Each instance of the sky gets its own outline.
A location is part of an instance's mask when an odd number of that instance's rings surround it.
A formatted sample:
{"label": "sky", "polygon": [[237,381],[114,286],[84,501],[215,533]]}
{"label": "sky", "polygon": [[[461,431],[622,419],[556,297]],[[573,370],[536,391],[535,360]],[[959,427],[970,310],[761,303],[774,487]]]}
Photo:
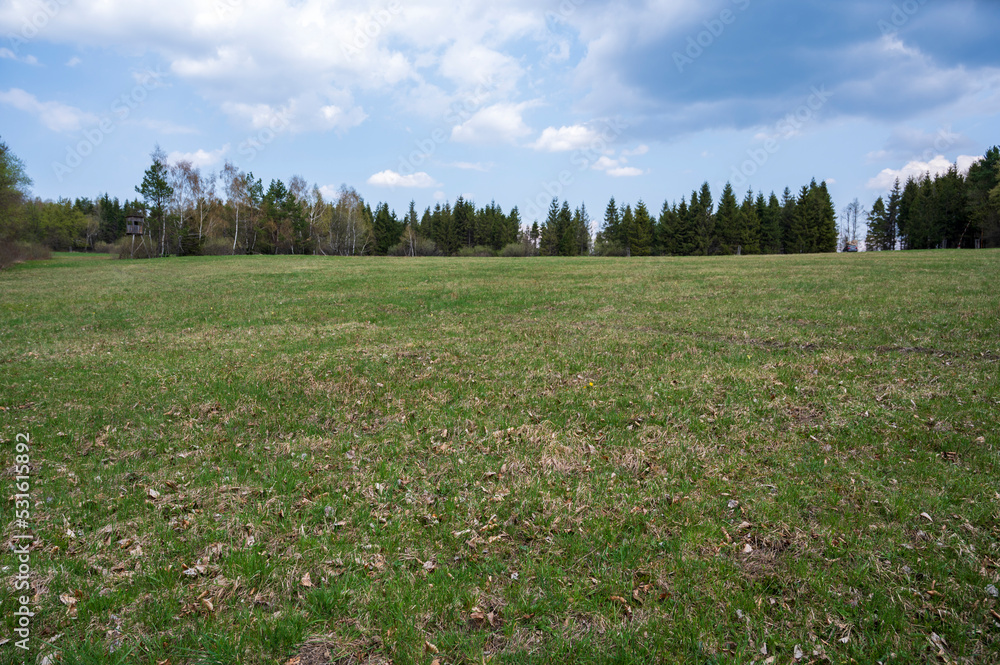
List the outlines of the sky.
{"label": "sky", "polygon": [[598,219],[612,195],[620,202],[644,201],[653,212],[709,182],[716,196],[728,180],[738,192],[797,190],[814,179],[827,182],[839,210],[857,196],[865,207],[890,189],[895,178],[970,164],[1000,139],[1000,2],[965,0],[830,1],[807,0],[461,0],[449,2],[417,0],[0,0],[0,137],[25,163],[34,195],[46,199],[111,196],[133,199],[156,144],[175,162],[186,159],[207,175],[228,161],[268,182],[299,175],[331,199],[344,183],[373,204],[382,200],[402,214],[413,199],[419,210],[462,195],[480,205],[518,206],[523,220],[543,219],[553,196],[587,208]]}

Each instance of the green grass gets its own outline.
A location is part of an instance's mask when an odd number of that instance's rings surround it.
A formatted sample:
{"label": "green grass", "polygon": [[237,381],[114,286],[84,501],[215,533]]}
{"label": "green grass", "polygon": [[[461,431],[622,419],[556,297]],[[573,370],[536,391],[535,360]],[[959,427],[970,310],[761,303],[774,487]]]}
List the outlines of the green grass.
{"label": "green grass", "polygon": [[[1000,609],[986,586],[999,585],[1000,252],[938,251],[883,254],[702,259],[356,260],[302,257],[212,257],[128,262],[69,254],[0,272],[0,467],[13,467],[15,434],[31,433],[35,607],[31,657],[57,651],[63,663],[423,663],[706,663],[793,662],[797,644],[805,662],[997,662],[1000,658]],[[14,628],[13,557],[3,554],[5,581],[0,640]],[[3,537],[18,534],[8,502]],[[0,662],[21,662],[21,654],[5,644]],[[61,595],[76,597],[72,616]],[[3,496],[15,493],[7,471]]]}

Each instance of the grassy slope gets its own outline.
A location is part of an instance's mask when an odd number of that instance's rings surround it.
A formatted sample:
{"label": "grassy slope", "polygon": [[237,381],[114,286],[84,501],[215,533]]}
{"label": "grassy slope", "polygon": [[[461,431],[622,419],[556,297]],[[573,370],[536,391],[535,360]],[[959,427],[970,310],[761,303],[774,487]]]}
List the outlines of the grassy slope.
{"label": "grassy slope", "polygon": [[[220,257],[127,262],[61,256],[0,274],[0,438],[10,467],[15,432],[32,433],[38,603],[34,642],[54,637],[66,663],[283,663],[298,654],[300,663],[341,662],[584,662],[791,662],[798,644],[809,662],[937,661],[996,662],[1000,649],[999,609],[984,587],[1000,583],[998,467],[1000,252],[935,252],[841,256],[602,260],[353,260],[293,257]],[[3,633],[13,626],[12,599],[4,595]],[[65,593],[78,597],[72,610],[58,599]],[[18,657],[5,645],[0,660]]]}

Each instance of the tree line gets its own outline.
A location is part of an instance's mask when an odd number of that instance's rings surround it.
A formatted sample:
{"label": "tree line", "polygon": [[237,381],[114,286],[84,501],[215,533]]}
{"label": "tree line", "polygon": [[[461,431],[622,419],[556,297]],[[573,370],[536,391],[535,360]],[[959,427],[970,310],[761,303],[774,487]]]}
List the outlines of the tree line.
{"label": "tree line", "polygon": [[861,211],[867,218],[866,248],[871,250],[1000,247],[1000,147],[994,146],[963,175],[954,164],[945,173],[934,176],[928,173],[921,176],[908,178],[903,187],[897,178],[891,192],[875,201],[870,211]]}
{"label": "tree line", "polygon": [[[861,225],[867,226],[866,245],[869,250],[1000,246],[1000,148],[993,148],[963,176],[955,165],[943,175],[911,178],[877,199],[868,211],[856,199],[838,216],[826,183],[812,181],[795,192],[786,187],[781,196],[748,191],[739,197],[728,182],[716,203],[708,182],[678,202],[665,202],[656,215],[642,202],[620,204],[612,197],[599,220],[592,219],[584,204],[572,209],[569,202],[553,199],[546,219],[526,224],[516,206],[505,212],[495,201],[481,207],[463,197],[418,211],[414,201],[402,216],[382,201],[372,206],[354,189],[345,185],[329,199],[320,188],[295,175],[288,181],[265,181],[227,161],[218,173],[205,173],[185,160],[170,164],[158,145],[133,199],[118,200],[107,193],[93,199],[46,201],[30,197],[23,163],[0,141],[0,241],[32,243],[57,250],[97,250],[142,257],[202,254],[281,254],[447,256],[463,255],[548,256],[673,256],[833,252],[859,236]],[[126,219],[132,215],[146,217],[140,238],[126,238]]]}

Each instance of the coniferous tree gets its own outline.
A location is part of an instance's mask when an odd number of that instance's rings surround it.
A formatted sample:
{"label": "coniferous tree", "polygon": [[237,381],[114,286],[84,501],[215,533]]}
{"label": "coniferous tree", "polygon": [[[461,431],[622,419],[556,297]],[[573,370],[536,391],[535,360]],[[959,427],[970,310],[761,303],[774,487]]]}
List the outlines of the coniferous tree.
{"label": "coniferous tree", "polygon": [[731,184],[727,182],[723,190],[715,217],[715,230],[718,241],[718,253],[727,255],[735,254],[740,243],[739,221],[738,216],[739,212],[736,198]]}
{"label": "coniferous tree", "polygon": [[644,202],[640,199],[636,206],[633,216],[633,220],[628,245],[632,256],[647,256],[652,253],[654,220],[652,219]]}
{"label": "coniferous tree", "polygon": [[888,214],[882,197],[880,195],[873,205],[867,216],[867,225],[868,229],[865,241],[865,247],[866,251],[885,251],[892,248],[890,237]]}
{"label": "coniferous tree", "polygon": [[1000,194],[997,193],[1000,186],[1000,147],[995,146],[986,151],[984,158],[971,165],[966,179],[967,215],[967,227],[961,235],[962,246],[974,247],[976,238],[980,239],[984,246],[996,247],[1000,245]]}
{"label": "coniferous tree", "polygon": [[560,209],[557,197],[552,199],[547,218],[540,229],[539,244],[539,252],[541,256],[558,256],[560,249],[560,231],[559,227],[560,221],[559,217]]}
{"label": "coniferous tree", "polygon": [[574,211],[572,223],[575,243],[574,255],[589,255],[591,247],[590,220],[584,203]]}
{"label": "coniferous tree", "polygon": [[166,207],[173,193],[173,189],[167,181],[168,169],[166,162],[166,155],[158,144],[151,155],[152,163],[150,167],[146,169],[141,186],[136,186],[136,192],[142,195],[152,218],[156,219],[160,228],[160,257],[165,256],[167,244]]}
{"label": "coniferous tree", "polygon": [[899,216],[902,193],[899,179],[896,178],[893,189],[890,193],[886,207],[885,236],[884,240],[887,250],[896,250],[899,237]]}
{"label": "coniferous tree", "polygon": [[761,226],[754,197],[753,190],[748,190],[742,203],[739,212],[738,220],[739,240],[742,254],[760,254],[760,238]]}
{"label": "coniferous tree", "polygon": [[692,193],[692,201],[689,211],[692,218],[692,224],[695,233],[694,248],[693,254],[704,256],[716,254],[718,250],[718,239],[715,229],[715,222],[714,205],[709,184],[705,182],[702,186],[700,192]]}
{"label": "coniferous tree", "polygon": [[634,237],[635,218],[630,204],[626,204],[620,211],[620,225],[621,243],[626,257],[632,257],[632,249],[631,242]]}
{"label": "coniferous tree", "polygon": [[837,247],[836,209],[825,181],[816,186],[814,179],[811,184],[815,219],[814,224],[814,243],[812,251],[817,252],[835,252]]}
{"label": "coniferous tree", "polygon": [[678,211],[676,206],[664,201],[656,228],[654,254],[671,256],[678,254],[678,235],[680,231],[678,220]]}
{"label": "coniferous tree", "polygon": [[577,254],[578,247],[576,233],[573,224],[573,217],[567,201],[564,201],[559,210],[557,220],[556,234],[558,246],[558,256],[572,256]]}
{"label": "coniferous tree", "polygon": [[624,252],[624,241],[621,224],[621,215],[614,198],[612,196],[606,208],[602,230],[602,240],[612,248],[611,250],[614,254],[620,247],[620,251]]}

